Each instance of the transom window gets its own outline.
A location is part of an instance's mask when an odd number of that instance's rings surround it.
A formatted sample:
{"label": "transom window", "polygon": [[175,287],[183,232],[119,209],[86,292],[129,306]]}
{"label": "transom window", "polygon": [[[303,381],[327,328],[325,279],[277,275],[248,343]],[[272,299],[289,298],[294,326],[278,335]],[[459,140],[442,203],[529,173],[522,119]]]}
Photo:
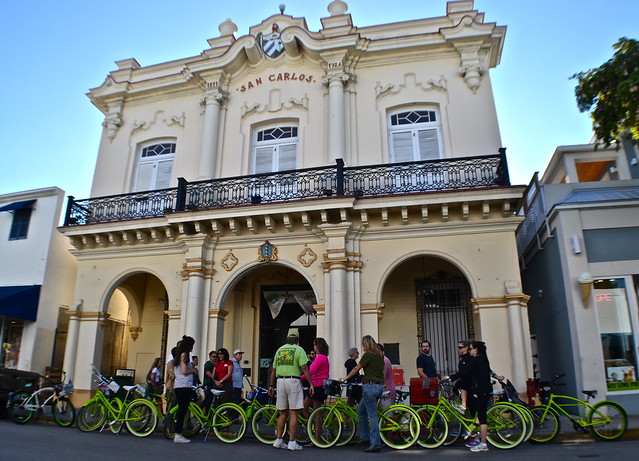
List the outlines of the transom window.
{"label": "transom window", "polygon": [[142,149],[142,153],[141,155],[143,158],[148,157],[156,156],[160,155],[173,154],[175,153],[176,143],[159,143],[161,144],[156,144],[145,147]]}
{"label": "transom window", "polygon": [[296,169],[297,163],[297,152],[299,140],[297,126],[275,126],[255,132],[252,153],[252,173],[256,174]]}
{"label": "transom window", "polygon": [[141,148],[135,182],[133,186],[133,191],[141,191],[161,189],[170,187],[172,175],[172,168],[176,151],[176,143],[168,142],[161,142],[147,145]]}
{"label": "transom window", "polygon": [[436,159],[442,157],[441,136],[441,124],[436,110],[426,109],[414,109],[390,114],[388,120],[390,160],[392,163]]}
{"label": "transom window", "polygon": [[412,110],[412,111],[395,114],[391,116],[391,125],[395,126],[398,125],[408,125],[418,123],[432,122],[436,122],[436,116],[435,111],[418,111]]}
{"label": "transom window", "polygon": [[277,127],[257,132],[257,142],[268,141],[290,138],[297,138],[297,127]]}

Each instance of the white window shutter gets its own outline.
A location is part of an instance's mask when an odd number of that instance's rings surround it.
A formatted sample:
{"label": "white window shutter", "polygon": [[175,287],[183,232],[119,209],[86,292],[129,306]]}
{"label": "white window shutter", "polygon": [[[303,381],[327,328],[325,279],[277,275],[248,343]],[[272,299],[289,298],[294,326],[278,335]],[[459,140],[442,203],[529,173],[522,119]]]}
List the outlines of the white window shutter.
{"label": "white window shutter", "polygon": [[273,170],[273,147],[256,147],[255,150],[255,169],[254,173],[256,174],[272,172]]}
{"label": "white window shutter", "polygon": [[437,129],[430,129],[428,130],[419,130],[418,133],[419,155],[420,160],[440,159],[440,151]]}
{"label": "white window shutter", "polygon": [[297,144],[292,144],[280,145],[279,148],[278,166],[277,170],[279,171],[292,170],[296,168],[296,164]]}
{"label": "white window shutter", "polygon": [[162,189],[170,187],[172,171],[173,160],[171,159],[169,160],[159,161],[157,164],[157,168],[154,189]]}
{"label": "white window shutter", "polygon": [[415,160],[413,150],[412,131],[405,131],[403,132],[395,132],[391,133],[391,141],[393,156],[392,161],[393,163],[406,162]]}
{"label": "white window shutter", "polygon": [[154,174],[155,162],[148,162],[139,164],[138,172],[135,187],[135,191],[145,191],[153,189],[153,180]]}

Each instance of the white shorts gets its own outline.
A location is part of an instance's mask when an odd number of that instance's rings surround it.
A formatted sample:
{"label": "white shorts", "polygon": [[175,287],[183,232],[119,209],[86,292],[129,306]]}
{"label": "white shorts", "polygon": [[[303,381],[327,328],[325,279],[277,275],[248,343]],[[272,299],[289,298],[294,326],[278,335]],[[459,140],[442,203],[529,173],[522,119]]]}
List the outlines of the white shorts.
{"label": "white shorts", "polygon": [[304,407],[303,400],[303,392],[300,379],[294,378],[277,378],[277,395],[276,406],[278,410],[299,410]]}

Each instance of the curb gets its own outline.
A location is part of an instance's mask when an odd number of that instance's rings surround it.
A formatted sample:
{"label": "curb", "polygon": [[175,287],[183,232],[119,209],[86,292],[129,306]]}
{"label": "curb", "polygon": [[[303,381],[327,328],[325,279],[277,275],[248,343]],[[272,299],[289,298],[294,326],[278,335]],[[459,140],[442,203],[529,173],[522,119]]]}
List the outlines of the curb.
{"label": "curb", "polygon": [[[588,433],[571,432],[561,433],[557,434],[556,443],[564,443],[568,444],[573,443],[586,443],[596,442],[600,441],[592,434]],[[639,440],[639,428],[628,428],[625,434],[618,440]]]}

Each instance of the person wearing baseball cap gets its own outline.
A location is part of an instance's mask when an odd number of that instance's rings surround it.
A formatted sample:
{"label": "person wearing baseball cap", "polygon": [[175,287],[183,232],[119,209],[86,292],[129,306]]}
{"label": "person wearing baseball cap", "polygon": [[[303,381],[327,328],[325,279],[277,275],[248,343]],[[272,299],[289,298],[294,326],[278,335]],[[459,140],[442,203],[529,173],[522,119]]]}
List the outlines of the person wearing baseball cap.
{"label": "person wearing baseball cap", "polygon": [[241,363],[243,357],[244,351],[240,349],[236,349],[233,353],[232,361],[233,365],[232,379],[233,387],[232,401],[239,405],[242,401],[243,379],[243,371]]}
{"label": "person wearing baseball cap", "polygon": [[[275,448],[287,449],[293,451],[298,451],[303,449],[295,440],[298,423],[297,413],[304,407],[302,386],[299,377],[303,373],[310,385],[310,397],[314,395],[314,389],[307,364],[307,355],[303,348],[299,346],[299,330],[295,328],[290,328],[287,335],[287,343],[279,348],[274,357],[270,379],[269,396],[273,396],[275,392],[275,381],[277,377],[277,395],[276,406],[280,413],[277,425],[277,438],[273,444]],[[287,445],[283,439],[284,428],[290,412],[289,429],[288,433],[292,435]]]}

